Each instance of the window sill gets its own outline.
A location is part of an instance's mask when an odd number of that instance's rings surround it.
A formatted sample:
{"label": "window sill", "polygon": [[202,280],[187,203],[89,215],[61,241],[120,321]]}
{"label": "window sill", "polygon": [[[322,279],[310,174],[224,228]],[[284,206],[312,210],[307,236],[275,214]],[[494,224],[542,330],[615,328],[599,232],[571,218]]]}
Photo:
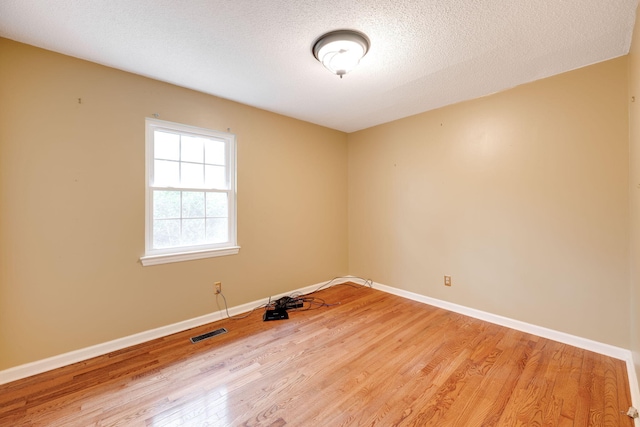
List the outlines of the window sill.
{"label": "window sill", "polygon": [[240,246],[234,246],[225,248],[199,251],[176,253],[144,256],[140,258],[140,260],[143,266],[147,266],[185,261],[231,255],[239,253]]}

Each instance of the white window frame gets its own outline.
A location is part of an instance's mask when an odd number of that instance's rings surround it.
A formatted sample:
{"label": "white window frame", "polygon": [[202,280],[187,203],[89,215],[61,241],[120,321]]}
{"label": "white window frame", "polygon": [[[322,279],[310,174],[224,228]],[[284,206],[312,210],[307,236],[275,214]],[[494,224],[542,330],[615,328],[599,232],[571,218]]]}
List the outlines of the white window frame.
{"label": "white window frame", "polygon": [[[240,248],[237,244],[236,184],[236,138],[234,134],[149,118],[145,118],[146,159],[145,168],[145,254],[139,259],[144,266],[184,261],[237,254]],[[208,190],[214,190],[228,193],[228,230],[229,242],[191,246],[181,246],[159,249],[153,249],[153,189],[174,189],[183,191],[193,190],[197,191]],[[155,130],[163,130],[173,133],[190,136],[211,137],[226,142],[226,165],[228,169],[228,189],[223,189],[204,188],[194,189],[183,187],[153,187],[152,182],[154,162],[154,134]]]}

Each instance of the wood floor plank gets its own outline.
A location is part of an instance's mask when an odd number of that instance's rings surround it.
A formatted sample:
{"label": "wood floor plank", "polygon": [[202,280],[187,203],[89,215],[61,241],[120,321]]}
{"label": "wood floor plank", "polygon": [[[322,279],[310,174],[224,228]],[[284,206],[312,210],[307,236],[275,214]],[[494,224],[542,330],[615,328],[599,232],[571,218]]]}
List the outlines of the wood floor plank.
{"label": "wood floor plank", "polygon": [[631,401],[630,390],[628,386],[628,373],[625,361],[613,359],[616,367],[616,377],[618,404],[615,406],[620,409],[620,425],[623,425],[627,418],[626,413],[629,408],[625,406]]}
{"label": "wood floor plank", "polygon": [[619,404],[617,391],[618,387],[617,380],[617,371],[622,362],[600,355],[601,362],[604,368],[604,402],[603,425],[609,427],[618,426],[623,416],[625,411],[620,409],[618,405]]}
{"label": "wood floor plank", "polygon": [[[526,363],[522,361],[528,359],[532,348],[531,342],[522,336],[523,334],[514,330],[504,329],[504,334],[494,346],[500,351],[494,364],[481,381],[472,391],[475,398],[471,399],[455,420],[454,425],[467,426],[495,426],[500,418]],[[487,395],[493,396],[488,400]]]}
{"label": "wood floor plank", "polygon": [[583,351],[574,347],[568,346],[563,353],[563,359],[554,385],[553,392],[562,402],[561,412],[558,421],[558,425],[563,420],[574,420],[576,411],[576,401],[575,397],[578,393],[580,380],[580,376],[583,360]]}
{"label": "wood floor plank", "polygon": [[[625,362],[360,286],[341,284],[314,294],[329,305],[317,309],[290,312],[290,320],[263,322],[261,311],[240,320],[227,319],[85,361],[36,376],[0,386],[0,426],[143,426],[147,427],[208,426],[465,426],[633,426],[632,420],[624,414],[631,404]],[[188,338],[224,326],[229,332],[192,345]]]}

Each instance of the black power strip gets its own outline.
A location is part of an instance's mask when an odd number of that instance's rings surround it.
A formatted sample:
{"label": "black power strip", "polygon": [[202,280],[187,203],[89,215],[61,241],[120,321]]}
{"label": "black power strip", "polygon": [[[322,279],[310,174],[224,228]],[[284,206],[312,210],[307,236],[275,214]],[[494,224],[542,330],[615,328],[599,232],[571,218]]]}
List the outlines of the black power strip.
{"label": "black power strip", "polygon": [[302,298],[294,298],[285,296],[273,302],[275,308],[281,310],[286,310],[290,309],[299,308],[303,306],[303,302]]}
{"label": "black power strip", "polygon": [[291,309],[302,308],[304,304],[303,305],[303,300],[298,298],[295,298],[285,303],[286,309]]}
{"label": "black power strip", "polygon": [[294,298],[285,296],[275,301],[267,307],[263,316],[263,320],[266,321],[287,319],[289,318],[287,310],[293,309],[302,308],[304,304],[303,298]]}
{"label": "black power strip", "polygon": [[263,321],[281,320],[289,318],[288,314],[286,310],[274,309],[276,310],[266,310],[263,316]]}

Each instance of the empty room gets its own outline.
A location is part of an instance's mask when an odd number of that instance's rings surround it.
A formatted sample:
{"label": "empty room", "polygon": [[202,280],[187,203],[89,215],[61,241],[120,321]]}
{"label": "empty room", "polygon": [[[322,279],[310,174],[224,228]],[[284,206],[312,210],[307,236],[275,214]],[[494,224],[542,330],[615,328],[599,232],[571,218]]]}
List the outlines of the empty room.
{"label": "empty room", "polygon": [[637,0],[587,0],[515,2],[453,1],[147,1],[11,0],[0,2],[0,426],[639,426],[640,306],[640,29],[636,24]]}

